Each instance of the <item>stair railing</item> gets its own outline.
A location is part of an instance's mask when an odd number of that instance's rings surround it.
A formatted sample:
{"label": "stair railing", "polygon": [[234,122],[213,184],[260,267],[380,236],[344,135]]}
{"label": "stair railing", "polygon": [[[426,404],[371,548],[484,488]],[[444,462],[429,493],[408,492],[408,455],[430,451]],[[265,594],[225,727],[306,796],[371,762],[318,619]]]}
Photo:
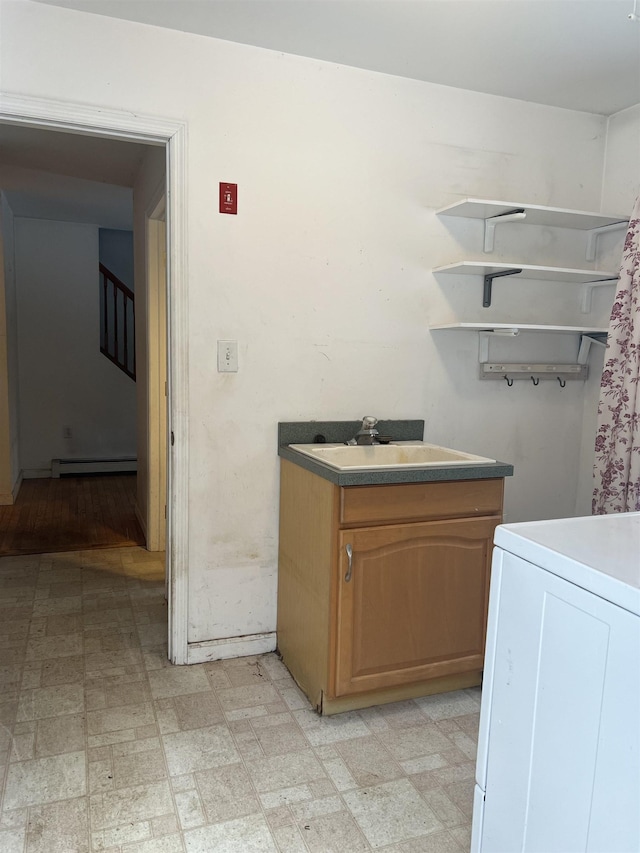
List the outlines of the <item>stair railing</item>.
{"label": "stair railing", "polygon": [[100,317],[101,321],[100,338],[100,351],[131,378],[135,381],[136,377],[135,342],[135,300],[134,293],[104,265],[100,262]]}

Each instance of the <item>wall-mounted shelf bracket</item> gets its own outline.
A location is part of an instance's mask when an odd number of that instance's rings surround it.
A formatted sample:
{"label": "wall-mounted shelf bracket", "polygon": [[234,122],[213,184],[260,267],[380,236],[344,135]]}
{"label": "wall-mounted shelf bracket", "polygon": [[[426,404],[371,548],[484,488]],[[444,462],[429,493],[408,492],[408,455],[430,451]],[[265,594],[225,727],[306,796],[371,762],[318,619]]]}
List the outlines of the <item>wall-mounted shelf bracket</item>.
{"label": "wall-mounted shelf bracket", "polygon": [[515,328],[510,329],[505,329],[481,331],[479,333],[479,362],[484,363],[489,361],[489,341],[491,337],[499,336],[500,337],[516,337],[519,333],[519,329]]}
{"label": "wall-mounted shelf bracket", "polygon": [[498,223],[502,223],[522,220],[526,218],[526,211],[522,208],[517,208],[506,212],[484,219],[484,252],[489,253],[493,251],[495,239],[495,228]]}
{"label": "wall-mounted shelf bracket", "polygon": [[493,279],[497,278],[519,274],[523,271],[520,267],[496,272],[488,273],[484,275],[483,302],[483,307],[489,307],[491,304]]}
{"label": "wall-mounted shelf bracket", "polygon": [[595,261],[597,250],[597,243],[598,237],[602,234],[617,230],[626,229],[628,226],[628,220],[622,220],[622,221],[592,229],[588,231],[586,258],[589,261]]}
{"label": "wall-mounted shelf bracket", "polygon": [[586,380],[588,376],[588,366],[584,364],[552,364],[530,363],[484,363],[480,365],[479,375],[480,379],[506,379],[510,386],[514,380],[530,379],[534,385],[538,385],[540,380],[555,379],[559,380],[562,386],[568,380]]}
{"label": "wall-mounted shelf bracket", "polygon": [[618,278],[611,278],[609,279],[586,283],[583,288],[581,308],[582,313],[588,313],[591,311],[592,303],[592,292],[594,288],[614,284],[618,281]]}
{"label": "wall-mounted shelf bracket", "polygon": [[581,335],[578,355],[577,360],[579,365],[587,365],[591,346],[593,344],[606,347],[608,334],[585,334]]}

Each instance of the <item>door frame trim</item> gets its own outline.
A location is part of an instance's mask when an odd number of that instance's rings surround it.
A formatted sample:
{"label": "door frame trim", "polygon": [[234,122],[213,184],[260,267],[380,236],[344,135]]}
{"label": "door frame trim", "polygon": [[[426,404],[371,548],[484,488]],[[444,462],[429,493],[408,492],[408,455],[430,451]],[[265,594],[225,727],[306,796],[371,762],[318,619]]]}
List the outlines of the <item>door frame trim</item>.
{"label": "door frame trim", "polygon": [[169,438],[169,462],[167,474],[167,530],[168,624],[169,658],[173,664],[186,664],[188,648],[188,499],[189,425],[188,404],[189,395],[188,350],[187,256],[186,210],[187,206],[186,175],[186,147],[187,125],[182,121],[130,113],[73,103],[24,97],[0,92],[0,121],[25,126],[30,126],[95,136],[103,136],[165,146],[167,186],[167,305],[168,345],[168,434],[174,436],[174,444]]}
{"label": "door frame trim", "polygon": [[[147,457],[148,461],[146,499],[147,549],[152,550],[165,550],[166,542],[167,489],[166,484],[166,474],[168,467],[168,431],[167,391],[168,385],[166,348],[167,334],[166,307],[167,303],[166,268],[167,241],[166,236],[166,178],[152,195],[144,216],[146,250],[145,263],[147,295],[146,314],[147,366]],[[152,342],[159,342],[161,337],[163,342],[156,358],[151,358]]]}

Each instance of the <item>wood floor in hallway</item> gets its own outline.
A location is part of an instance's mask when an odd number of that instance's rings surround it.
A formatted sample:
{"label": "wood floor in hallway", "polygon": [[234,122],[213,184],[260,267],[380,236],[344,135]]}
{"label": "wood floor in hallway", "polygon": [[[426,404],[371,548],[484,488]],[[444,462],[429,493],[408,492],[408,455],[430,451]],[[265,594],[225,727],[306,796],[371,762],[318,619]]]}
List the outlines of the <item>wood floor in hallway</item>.
{"label": "wood floor in hallway", "polygon": [[136,474],[114,474],[106,475],[23,480],[16,504],[12,506],[0,506],[0,556],[69,551],[144,545],[144,536],[135,514]]}

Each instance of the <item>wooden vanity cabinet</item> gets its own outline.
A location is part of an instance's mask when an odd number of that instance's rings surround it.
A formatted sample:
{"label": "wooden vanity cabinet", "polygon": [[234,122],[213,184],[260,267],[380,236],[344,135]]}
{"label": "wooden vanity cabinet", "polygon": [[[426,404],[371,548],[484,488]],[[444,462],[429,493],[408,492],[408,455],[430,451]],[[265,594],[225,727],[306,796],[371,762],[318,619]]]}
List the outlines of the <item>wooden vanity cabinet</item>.
{"label": "wooden vanity cabinet", "polygon": [[278,647],[283,660],[314,706],[324,714],[421,695],[480,684],[483,662],[493,529],[501,522],[503,479],[493,479],[340,487],[284,459],[281,472],[279,579],[278,584]]}

